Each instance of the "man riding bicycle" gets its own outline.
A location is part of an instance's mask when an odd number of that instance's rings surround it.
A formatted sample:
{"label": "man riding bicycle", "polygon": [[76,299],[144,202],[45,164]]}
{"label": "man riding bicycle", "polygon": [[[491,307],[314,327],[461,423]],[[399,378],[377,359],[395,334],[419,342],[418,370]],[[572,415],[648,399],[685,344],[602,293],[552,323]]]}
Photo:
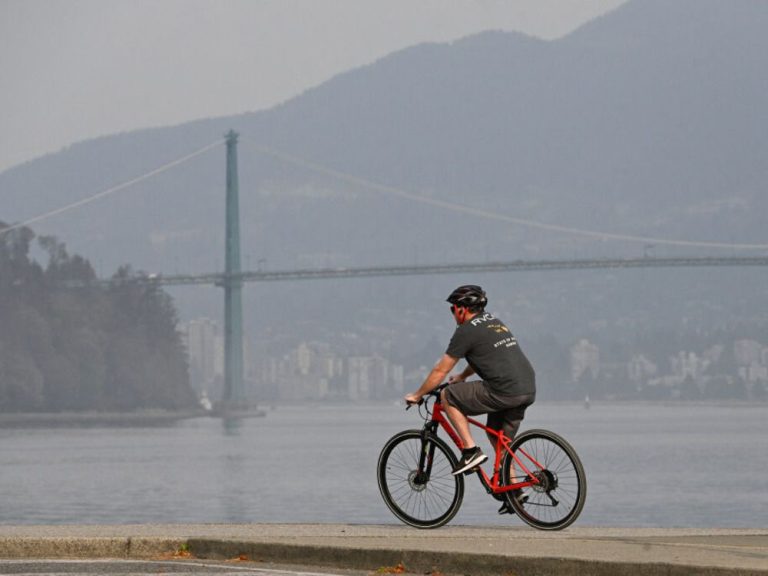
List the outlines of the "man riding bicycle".
{"label": "man riding bicycle", "polygon": [[[461,373],[448,377],[449,385],[441,392],[441,399],[447,416],[463,442],[462,457],[453,471],[454,475],[469,472],[488,458],[472,439],[467,417],[487,413],[487,427],[502,431],[511,439],[515,436],[528,406],[535,401],[535,375],[534,370],[515,338],[503,322],[486,312],[487,296],[480,286],[464,285],[453,291],[448,298],[457,327],[446,351],[417,391],[404,397],[408,404],[421,402],[421,398],[443,382],[462,357],[467,360],[467,366]],[[482,380],[465,381],[476,373]],[[489,435],[492,444],[496,441]]]}

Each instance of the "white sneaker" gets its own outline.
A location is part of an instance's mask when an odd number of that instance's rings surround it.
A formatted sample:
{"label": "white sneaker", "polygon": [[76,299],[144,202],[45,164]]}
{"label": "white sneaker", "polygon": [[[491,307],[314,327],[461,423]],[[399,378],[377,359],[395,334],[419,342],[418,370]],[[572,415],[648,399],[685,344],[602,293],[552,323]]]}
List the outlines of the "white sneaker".
{"label": "white sneaker", "polygon": [[464,452],[456,467],[453,469],[452,474],[457,475],[470,470],[487,460],[487,456],[482,451],[479,447],[475,447],[470,451]]}

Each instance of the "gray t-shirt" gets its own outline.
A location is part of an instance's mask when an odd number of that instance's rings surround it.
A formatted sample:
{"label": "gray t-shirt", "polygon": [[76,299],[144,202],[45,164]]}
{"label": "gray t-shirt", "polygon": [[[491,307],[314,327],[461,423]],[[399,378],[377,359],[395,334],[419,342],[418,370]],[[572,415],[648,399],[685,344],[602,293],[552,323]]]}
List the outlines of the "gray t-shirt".
{"label": "gray t-shirt", "polygon": [[516,339],[505,325],[488,312],[481,312],[471,319],[458,326],[450,342],[446,353],[456,359],[464,358],[480,378],[488,384],[492,391],[498,394],[508,396],[535,394],[535,374],[534,369],[521,349]]}

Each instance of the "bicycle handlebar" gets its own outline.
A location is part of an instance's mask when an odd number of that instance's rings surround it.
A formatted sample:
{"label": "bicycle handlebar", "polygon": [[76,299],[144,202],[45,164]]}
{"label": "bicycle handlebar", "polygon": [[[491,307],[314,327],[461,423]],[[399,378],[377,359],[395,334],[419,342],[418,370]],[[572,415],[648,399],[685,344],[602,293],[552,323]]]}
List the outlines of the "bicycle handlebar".
{"label": "bicycle handlebar", "polygon": [[426,394],[417,402],[406,402],[406,410],[409,410],[413,405],[421,406],[426,400],[429,397],[439,398],[440,394],[444,388],[448,386],[450,382],[444,382],[439,385],[431,391]]}
{"label": "bicycle handlebar", "polygon": [[449,386],[449,382],[444,382],[427,394],[429,396],[439,397],[439,396],[443,389]]}

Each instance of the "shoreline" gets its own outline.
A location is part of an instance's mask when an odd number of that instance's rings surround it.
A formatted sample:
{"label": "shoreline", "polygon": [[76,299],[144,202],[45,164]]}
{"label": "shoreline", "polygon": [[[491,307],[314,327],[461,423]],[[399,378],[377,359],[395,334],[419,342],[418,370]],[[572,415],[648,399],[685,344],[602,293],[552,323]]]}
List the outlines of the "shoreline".
{"label": "shoreline", "polygon": [[[354,407],[363,408],[377,408],[399,406],[398,401],[383,400],[362,402],[303,402],[266,404],[262,408],[240,411],[234,410],[228,413],[223,413],[219,410],[191,410],[171,411],[158,409],[130,412],[67,411],[63,412],[0,412],[0,429],[48,427],[56,428],[75,427],[159,427],[170,426],[182,421],[199,418],[211,418],[236,419],[264,417],[273,412],[282,410],[303,409],[330,410]],[[676,408],[706,408],[765,409],[768,405],[768,401],[758,402],[742,400],[709,401],[647,400],[624,400],[613,399],[591,401],[586,408],[581,400],[539,400],[536,404],[540,406],[574,406],[584,411],[614,406],[650,406]]]}
{"label": "shoreline", "polygon": [[160,427],[171,425],[183,420],[210,416],[205,411],[177,411],[149,410],[137,412],[97,412],[93,411],[81,412],[17,413],[0,413],[0,428],[53,427],[92,427],[109,426],[113,427],[156,426]]}

